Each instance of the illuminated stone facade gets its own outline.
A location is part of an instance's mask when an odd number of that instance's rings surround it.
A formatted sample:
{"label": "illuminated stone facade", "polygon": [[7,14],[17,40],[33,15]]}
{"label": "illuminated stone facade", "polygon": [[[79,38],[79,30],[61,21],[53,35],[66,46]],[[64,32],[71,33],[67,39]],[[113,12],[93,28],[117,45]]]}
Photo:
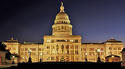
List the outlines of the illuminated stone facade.
{"label": "illuminated stone facade", "polygon": [[20,62],[28,62],[30,54],[29,56],[29,50],[31,50],[31,57],[33,62],[39,62],[41,60],[39,59],[43,57],[41,56],[42,52],[42,48],[43,50],[42,46],[44,45],[37,43],[24,43],[20,45],[20,50],[19,48],[20,52],[19,50],[20,60]]}
{"label": "illuminated stone facade", "polygon": [[[83,60],[85,61],[86,56],[87,58],[87,60],[90,61],[94,62],[97,61],[97,58],[100,57],[102,62],[103,60],[105,63],[105,57],[106,57],[113,54],[114,55],[120,56],[121,58],[121,52],[124,46],[124,44],[120,41],[118,41],[112,38],[112,39],[107,40],[106,42],[100,43],[84,43],[82,44],[82,48]],[[99,48],[100,51],[98,51]],[[119,59],[122,60],[122,59],[123,58]]]}
{"label": "illuminated stone facade", "polygon": [[18,54],[19,54],[19,48],[20,42],[19,44],[18,40],[14,40],[12,36],[11,40],[7,40],[7,41],[3,43],[8,47],[5,48],[11,52],[9,53]]}
{"label": "illuminated stone facade", "polygon": [[[11,40],[8,40],[5,42],[2,43],[4,44],[8,47],[5,48],[10,51],[11,54],[14,54],[19,55],[19,50],[20,42],[19,44],[18,40],[14,40],[12,36]],[[16,64],[18,61],[18,59],[13,56],[12,59],[13,62],[14,60]]]}
{"label": "illuminated stone facade", "polygon": [[81,61],[82,57],[81,54],[81,36],[77,35],[72,35],[72,24],[71,26],[70,21],[68,16],[64,11],[64,9],[63,2],[60,8],[60,12],[57,15],[55,21],[55,22],[52,27],[53,30],[52,35],[48,36],[45,35],[44,37],[44,41],[43,46],[44,46],[43,57],[43,61],[54,62],[76,62]]}
{"label": "illuminated stone facade", "polygon": [[44,40],[43,44],[37,43],[31,43],[23,42],[25,43],[20,43],[16,40],[12,39],[5,42],[2,42],[7,46],[7,50],[8,48],[12,54],[18,54],[20,56],[17,61],[16,59],[15,62],[28,62],[28,58],[30,57],[32,58],[32,62],[40,62],[41,58],[43,62],[85,62],[86,60],[92,62],[96,62],[98,57],[100,57],[101,61],[105,62],[105,57],[110,55],[112,54],[117,55],[121,57],[121,53],[120,52],[122,51],[124,44],[120,41],[118,41],[114,39],[107,40],[106,42],[100,43],[82,43],[81,40],[82,39],[80,35],[72,35],[72,25],[70,24],[70,20],[67,14],[65,13],[63,4],[62,2],[60,9],[60,11],[56,16],[54,23],[52,27],[52,35],[46,35],[44,36]]}

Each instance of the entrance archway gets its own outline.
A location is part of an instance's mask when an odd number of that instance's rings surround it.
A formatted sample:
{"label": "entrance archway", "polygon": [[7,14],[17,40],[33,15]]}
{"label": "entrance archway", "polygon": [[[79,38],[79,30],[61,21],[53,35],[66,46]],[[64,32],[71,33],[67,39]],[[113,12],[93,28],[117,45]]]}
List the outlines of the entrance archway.
{"label": "entrance archway", "polygon": [[60,60],[60,62],[65,62],[65,59],[63,55]]}

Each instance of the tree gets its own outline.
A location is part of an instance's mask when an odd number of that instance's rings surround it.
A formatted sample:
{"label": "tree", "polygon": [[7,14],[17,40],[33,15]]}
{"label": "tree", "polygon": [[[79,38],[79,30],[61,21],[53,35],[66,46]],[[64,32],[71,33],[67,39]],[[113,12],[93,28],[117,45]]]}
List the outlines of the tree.
{"label": "tree", "polygon": [[6,45],[1,43],[0,41],[0,51],[6,51]]}
{"label": "tree", "polygon": [[5,58],[9,60],[11,60],[11,56],[12,54],[8,51],[10,50],[6,50],[6,45],[0,42],[0,51],[2,51],[6,52]]}

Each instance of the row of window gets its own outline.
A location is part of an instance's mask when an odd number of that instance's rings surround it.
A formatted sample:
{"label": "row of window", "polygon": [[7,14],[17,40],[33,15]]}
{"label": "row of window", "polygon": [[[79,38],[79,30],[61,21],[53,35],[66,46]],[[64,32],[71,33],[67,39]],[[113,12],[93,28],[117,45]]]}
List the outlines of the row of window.
{"label": "row of window", "polygon": [[[119,47],[117,48],[116,46],[115,48],[109,47],[109,50],[121,50],[123,48]],[[98,49],[95,48],[89,48],[89,51],[94,51]],[[80,50],[85,51],[86,51],[86,48],[83,48]],[[102,51],[104,51],[104,49],[102,48],[99,49]]]}
{"label": "row of window", "polygon": [[[97,51],[97,48],[88,48],[90,49],[87,50],[92,51]],[[83,48],[80,50],[85,51],[86,51],[86,48]],[[98,48],[99,49],[101,50],[99,51],[104,51],[104,49],[102,48]]]}
{"label": "row of window", "polygon": [[105,54],[103,52],[97,53],[93,52],[89,52],[88,56],[89,55],[90,56],[94,56],[98,54],[102,56],[103,55]]}
{"label": "row of window", "polygon": [[70,49],[68,48],[73,49],[78,49],[80,47],[77,45],[73,46],[72,44],[72,46],[66,45],[67,46],[61,45],[62,46],[57,45],[55,46],[46,46],[46,49]]}
{"label": "row of window", "polygon": [[[97,53],[95,52],[90,52],[87,54],[89,56],[93,56],[98,54],[102,56],[103,54],[104,56],[104,52]],[[114,52],[110,52],[107,54],[111,54],[120,55],[122,53],[120,51],[116,51]],[[85,56],[86,54],[85,52],[84,54]]]}
{"label": "row of window", "polygon": [[[38,49],[36,48],[21,48],[21,51],[29,51],[27,50],[35,51]],[[42,51],[41,47],[40,49],[39,47],[38,51]]]}
{"label": "row of window", "polygon": [[121,50],[121,47],[117,47],[119,48],[115,47],[116,48],[109,47],[109,50]]}
{"label": "row of window", "polygon": [[[29,58],[27,57],[22,57],[22,61],[24,62],[28,62]],[[30,57],[32,58],[32,62],[36,61],[37,63],[38,59],[39,58],[34,58]]]}
{"label": "row of window", "polygon": [[79,54],[78,50],[72,51],[74,50],[68,51],[70,50],[65,51],[61,50],[63,51],[53,51],[49,52],[51,51],[46,51],[45,55],[46,54],[73,54],[71,55],[75,54],[78,55]]}
{"label": "row of window", "polygon": [[70,30],[72,29],[66,26],[59,26],[52,29],[55,31],[60,30]]}
{"label": "row of window", "polygon": [[113,51],[115,52],[110,52],[107,54],[111,54],[120,55],[121,53],[121,51]]}
{"label": "row of window", "polygon": [[[60,61],[69,61],[70,57],[68,56],[64,57],[64,56],[61,57],[57,56],[55,57],[47,57],[47,60],[50,60],[55,61],[53,60]],[[79,57],[71,57],[71,60],[79,60]]]}
{"label": "row of window", "polygon": [[49,39],[45,42],[49,43],[60,42],[67,42],[78,43],[80,41],[76,40],[51,40]]}
{"label": "row of window", "polygon": [[16,47],[7,47],[6,49],[13,51],[11,50],[16,50],[18,48]]}
{"label": "row of window", "polygon": [[[38,54],[39,53],[33,52],[31,52],[31,56],[37,56]],[[27,52],[21,52],[21,55],[29,55],[29,53]]]}

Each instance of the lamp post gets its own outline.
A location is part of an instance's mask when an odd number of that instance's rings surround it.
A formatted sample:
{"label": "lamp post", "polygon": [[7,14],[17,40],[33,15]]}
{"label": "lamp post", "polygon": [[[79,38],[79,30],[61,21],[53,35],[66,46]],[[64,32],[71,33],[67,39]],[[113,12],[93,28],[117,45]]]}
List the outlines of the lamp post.
{"label": "lamp post", "polygon": [[41,52],[40,57],[40,62],[42,62],[42,57],[41,59],[42,54]]}
{"label": "lamp post", "polygon": [[100,55],[101,50],[99,49],[97,49],[98,59],[97,57],[97,62],[101,62]]}
{"label": "lamp post", "polygon": [[29,58],[28,63],[32,63],[31,54],[31,50],[28,50],[29,56]]}
{"label": "lamp post", "polygon": [[14,60],[15,58],[15,56],[12,56],[13,62],[12,60],[12,64],[15,64]]}
{"label": "lamp post", "polygon": [[22,57],[23,58],[23,62],[24,64],[24,59],[26,58]]}
{"label": "lamp post", "polygon": [[85,62],[88,62],[87,57],[87,55],[89,54],[85,53]]}

